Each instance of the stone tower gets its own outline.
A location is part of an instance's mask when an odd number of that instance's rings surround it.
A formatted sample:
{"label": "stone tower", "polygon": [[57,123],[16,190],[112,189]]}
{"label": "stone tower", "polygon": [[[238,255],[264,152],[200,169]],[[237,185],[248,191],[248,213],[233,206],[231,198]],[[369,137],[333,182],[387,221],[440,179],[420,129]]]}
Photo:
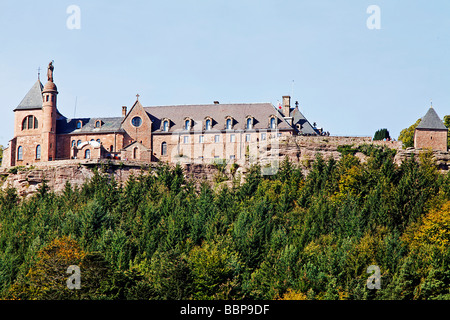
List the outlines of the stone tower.
{"label": "stone tower", "polygon": [[432,106],[431,106],[416,128],[414,134],[414,148],[418,149],[423,148],[430,148],[434,150],[447,151],[447,138],[448,130],[443,123]]}
{"label": "stone tower", "polygon": [[48,68],[47,76],[48,78],[47,82],[44,86],[42,92],[43,101],[42,108],[42,129],[41,133],[42,137],[42,152],[41,157],[42,161],[50,161],[55,160],[56,156],[56,131],[57,109],[57,95],[58,93],[57,88],[53,81],[53,62],[50,62]]}

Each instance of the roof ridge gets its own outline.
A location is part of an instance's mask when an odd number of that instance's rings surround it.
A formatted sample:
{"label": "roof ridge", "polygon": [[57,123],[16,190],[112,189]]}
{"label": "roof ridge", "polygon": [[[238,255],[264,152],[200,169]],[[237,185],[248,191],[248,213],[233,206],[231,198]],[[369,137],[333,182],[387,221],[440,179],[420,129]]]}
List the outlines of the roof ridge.
{"label": "roof ridge", "polygon": [[271,104],[272,106],[272,103],[268,102],[259,102],[255,103],[222,103],[216,104],[212,103],[208,104],[191,104],[171,105],[162,105],[148,106],[143,107],[145,108],[164,107],[174,107],[193,106],[217,106],[236,105],[248,105],[267,104]]}

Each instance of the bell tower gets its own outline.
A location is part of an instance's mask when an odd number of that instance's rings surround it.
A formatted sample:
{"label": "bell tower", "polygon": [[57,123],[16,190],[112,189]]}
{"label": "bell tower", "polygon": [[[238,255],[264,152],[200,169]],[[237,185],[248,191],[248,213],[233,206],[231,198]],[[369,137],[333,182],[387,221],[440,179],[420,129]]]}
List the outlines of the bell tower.
{"label": "bell tower", "polygon": [[42,92],[43,101],[42,108],[42,144],[41,157],[42,161],[50,161],[55,160],[56,154],[56,138],[57,98],[58,91],[56,86],[53,82],[53,73],[54,65],[53,67],[53,61],[48,64],[47,76],[48,80],[44,86]]}

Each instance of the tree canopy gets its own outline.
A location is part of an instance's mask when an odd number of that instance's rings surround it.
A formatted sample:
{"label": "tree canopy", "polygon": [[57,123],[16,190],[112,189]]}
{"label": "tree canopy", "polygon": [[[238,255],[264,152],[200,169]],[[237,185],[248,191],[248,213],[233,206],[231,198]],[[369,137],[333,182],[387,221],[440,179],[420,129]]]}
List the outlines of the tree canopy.
{"label": "tree canopy", "polygon": [[[79,188],[67,183],[64,192],[56,194],[43,186],[35,196],[21,200],[12,187],[0,192],[0,297],[4,299],[450,299],[450,238],[449,223],[450,201],[450,174],[444,175],[436,170],[430,154],[423,154],[419,159],[409,158],[399,166],[393,164],[393,150],[374,146],[359,149],[369,155],[368,161],[362,162],[349,151],[339,161],[317,157],[312,164],[309,174],[305,175],[301,167],[285,158],[275,176],[263,176],[258,166],[251,166],[242,185],[237,174],[233,184],[204,182],[198,183],[186,179],[182,168],[161,164],[155,172],[143,171],[120,186],[110,175],[94,169],[94,177]],[[371,290],[366,285],[370,264],[381,268],[382,290]],[[81,273],[81,290],[66,287],[68,265],[78,265]],[[224,174],[233,179],[232,175],[225,170]]]}

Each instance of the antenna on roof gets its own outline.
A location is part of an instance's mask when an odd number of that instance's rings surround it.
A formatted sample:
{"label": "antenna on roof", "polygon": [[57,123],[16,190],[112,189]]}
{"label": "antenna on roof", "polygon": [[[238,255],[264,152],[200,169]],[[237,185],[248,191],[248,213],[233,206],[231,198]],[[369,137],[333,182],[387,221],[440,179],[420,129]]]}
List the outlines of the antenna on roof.
{"label": "antenna on roof", "polygon": [[293,97],[294,89],[294,80],[292,80],[291,91],[291,97]]}
{"label": "antenna on roof", "polygon": [[39,66],[37,70],[38,72],[38,80],[40,80],[40,72],[41,68]]}
{"label": "antenna on roof", "polygon": [[430,99],[430,102],[431,106],[429,107],[433,108],[432,99]]}
{"label": "antenna on roof", "polygon": [[74,112],[74,119],[76,114],[77,99],[77,95],[75,99]]}

